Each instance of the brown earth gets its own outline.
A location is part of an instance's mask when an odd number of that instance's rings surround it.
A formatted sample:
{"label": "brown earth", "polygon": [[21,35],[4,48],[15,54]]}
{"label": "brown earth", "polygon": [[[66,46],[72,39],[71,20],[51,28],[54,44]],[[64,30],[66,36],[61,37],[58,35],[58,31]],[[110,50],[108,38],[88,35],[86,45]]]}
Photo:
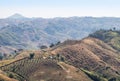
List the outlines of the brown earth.
{"label": "brown earth", "polygon": [[57,64],[56,62],[52,61],[44,61],[39,64],[39,68],[38,69],[37,68],[35,72],[31,73],[32,74],[28,77],[30,77],[30,81],[31,81],[35,80],[33,81],[39,81],[37,80],[42,81],[93,81],[86,75],[85,74],[85,73],[78,69],[70,65],[66,64],[62,62],[60,62]]}
{"label": "brown earth", "polygon": [[105,43],[100,40],[93,38],[90,37],[86,38],[80,41],[76,41],[70,40],[66,41],[58,46],[57,46],[53,48],[51,53],[56,54],[60,54],[64,56],[68,63],[69,63],[78,68],[82,68],[87,69],[87,70],[96,72],[103,76],[108,78],[113,77],[119,77],[120,75],[120,56],[119,52],[118,52],[114,49]]}

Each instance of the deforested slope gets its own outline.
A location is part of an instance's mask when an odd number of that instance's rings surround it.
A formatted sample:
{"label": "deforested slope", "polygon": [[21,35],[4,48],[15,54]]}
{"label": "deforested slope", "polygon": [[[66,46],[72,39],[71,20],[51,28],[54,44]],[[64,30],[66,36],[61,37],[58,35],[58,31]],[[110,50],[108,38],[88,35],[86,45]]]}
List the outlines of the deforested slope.
{"label": "deforested slope", "polygon": [[120,68],[119,63],[120,65],[120,59],[119,59],[120,57],[118,51],[114,49],[110,46],[102,41],[101,40],[89,37],[87,38],[86,38],[82,40],[78,41],[70,41],[70,39],[67,43],[67,41],[63,43],[57,47],[52,50],[52,53],[57,54],[63,55],[67,61],[69,63],[76,67],[81,68],[83,68],[87,70],[95,72],[99,74],[104,77],[109,79],[113,77],[117,77],[117,79],[120,75]]}
{"label": "deforested slope", "polygon": [[23,80],[30,81],[36,81],[40,80],[43,81],[41,80],[46,81],[92,81],[84,72],[70,65],[66,64],[62,62],[57,62],[57,60],[48,59],[36,58],[31,59],[27,58],[23,58],[23,59],[18,60],[14,62],[1,67],[2,70],[8,73],[12,72],[13,73],[18,76],[20,77],[16,78],[20,81],[25,81]]}

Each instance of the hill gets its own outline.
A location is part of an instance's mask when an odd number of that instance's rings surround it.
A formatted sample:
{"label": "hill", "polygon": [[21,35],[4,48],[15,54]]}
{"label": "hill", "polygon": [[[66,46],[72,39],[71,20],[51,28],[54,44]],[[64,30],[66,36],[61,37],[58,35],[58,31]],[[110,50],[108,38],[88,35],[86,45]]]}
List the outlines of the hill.
{"label": "hill", "polygon": [[[25,80],[32,81],[41,80],[39,79],[46,81],[52,80],[63,81],[104,81],[109,81],[113,80],[118,81],[120,80],[120,65],[119,67],[120,61],[120,55],[119,51],[115,49],[103,41],[100,40],[96,38],[90,37],[85,38],[81,40],[66,40],[65,42],[61,43],[58,44],[48,49],[40,50],[37,51],[33,50],[29,51],[25,51],[25,50],[20,52],[15,56],[12,59],[4,61],[0,63],[2,66],[0,67],[1,69],[9,74],[13,74],[15,78],[21,81]],[[35,54],[34,58],[30,59],[30,54],[33,53]],[[47,75],[50,74],[52,75]]]}
{"label": "hill", "polygon": [[86,38],[83,38],[85,39],[79,41],[73,40],[69,40],[64,42],[58,46],[52,48],[51,51],[52,54],[59,54],[63,56],[64,56],[64,58],[68,61],[66,62],[78,68],[83,68],[89,71],[95,72],[96,73],[103,77],[108,79],[116,77],[118,80],[119,81],[120,77],[119,78],[120,74],[120,70],[119,67],[120,69],[119,63],[120,65],[120,55],[117,50],[116,50],[109,45],[98,39],[90,37]]}
{"label": "hill", "polygon": [[101,40],[105,42],[117,50],[120,51],[120,37],[119,39],[120,35],[120,31],[118,30],[97,30],[99,31],[94,32],[96,33],[90,34],[90,37],[93,37]]}
{"label": "hill", "polygon": [[11,63],[4,66],[0,67],[1,69],[9,74],[11,74],[11,72],[14,78],[19,80],[20,81],[25,81],[23,80],[31,81],[35,81],[39,80],[44,81],[92,81],[84,72],[70,65],[66,64],[62,62],[58,62],[54,60],[50,59],[46,59],[38,58],[39,57],[31,59],[25,58],[18,60],[15,61]]}
{"label": "hill", "polygon": [[4,46],[8,46],[12,48],[21,49],[38,49],[41,45],[45,45],[49,46],[51,43],[55,43],[59,41],[63,41],[67,39],[79,39],[83,38],[87,36],[92,32],[93,32],[102,28],[103,29],[111,29],[114,27],[116,27],[116,29],[120,29],[119,27],[120,25],[119,20],[120,22],[120,18],[104,17],[100,18],[90,17],[78,17],[60,18],[53,18],[49,19],[41,18],[28,18],[24,17],[19,14],[15,14],[17,15],[13,15],[12,17],[16,17],[16,16],[21,18],[22,19],[16,18],[12,18],[0,19],[0,45],[4,47]]}

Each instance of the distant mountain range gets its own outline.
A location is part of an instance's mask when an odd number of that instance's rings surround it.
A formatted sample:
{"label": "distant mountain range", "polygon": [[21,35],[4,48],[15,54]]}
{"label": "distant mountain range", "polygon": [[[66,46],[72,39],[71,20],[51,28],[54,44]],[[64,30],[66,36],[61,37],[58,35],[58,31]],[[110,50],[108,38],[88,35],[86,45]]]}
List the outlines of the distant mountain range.
{"label": "distant mountain range", "polygon": [[10,47],[12,47],[13,50],[13,48],[20,49],[35,49],[39,48],[39,46],[43,45],[47,45],[48,47],[51,43],[55,43],[59,41],[63,41],[69,39],[79,39],[83,38],[87,36],[91,33],[97,31],[95,30],[104,29],[113,29],[115,26],[116,30],[120,29],[120,18],[106,17],[97,18],[93,17],[78,17],[60,18],[47,18],[49,19],[41,18],[28,18],[23,16],[19,14],[16,14],[4,19],[0,19],[0,45],[3,50],[5,46]]}

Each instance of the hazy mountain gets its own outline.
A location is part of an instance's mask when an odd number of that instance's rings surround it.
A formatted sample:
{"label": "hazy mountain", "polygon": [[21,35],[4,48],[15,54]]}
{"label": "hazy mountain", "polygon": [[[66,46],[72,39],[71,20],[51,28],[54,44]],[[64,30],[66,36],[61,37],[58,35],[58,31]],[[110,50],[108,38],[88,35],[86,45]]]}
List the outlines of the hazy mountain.
{"label": "hazy mountain", "polygon": [[88,17],[78,17],[60,18],[51,18],[47,19],[41,18],[27,18],[22,16],[18,14],[16,14],[11,17],[4,19],[0,19],[0,45],[3,46],[11,46],[15,48],[31,49],[35,49],[42,45],[49,45],[52,43],[58,42],[59,41],[63,41],[67,39],[79,39],[83,38],[87,36],[91,33],[97,30],[102,29],[112,29],[115,27],[117,28],[115,29],[120,29],[120,18],[104,17],[100,18]]}
{"label": "hazy mountain", "polygon": [[24,19],[25,17],[17,13],[13,15],[7,18],[11,19]]}

